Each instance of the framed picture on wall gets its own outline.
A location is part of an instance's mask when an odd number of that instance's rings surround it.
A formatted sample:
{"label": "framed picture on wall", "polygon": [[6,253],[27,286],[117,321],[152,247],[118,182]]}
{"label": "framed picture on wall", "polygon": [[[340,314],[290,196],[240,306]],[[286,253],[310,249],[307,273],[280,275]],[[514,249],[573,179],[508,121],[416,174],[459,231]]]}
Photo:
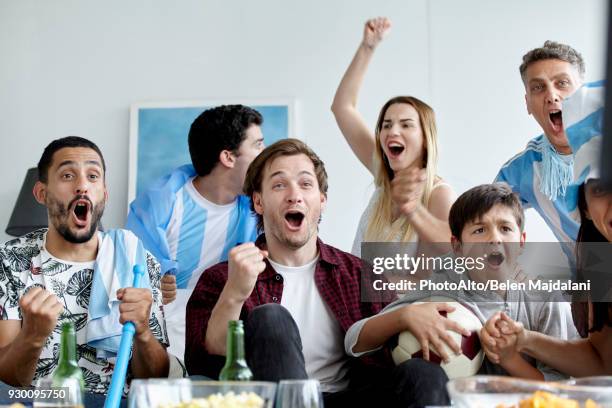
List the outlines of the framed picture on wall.
{"label": "framed picture on wall", "polygon": [[294,121],[294,99],[274,99],[272,100],[223,100],[180,102],[163,102],[137,103],[132,105],[130,113],[129,160],[128,204],[141,192],[147,189],[151,182],[168,173],[177,167],[191,162],[188,147],[188,133],[193,120],[205,110],[215,106],[231,104],[241,104],[252,107],[261,113],[263,117],[262,131],[266,146],[278,140],[289,137],[295,137]]}

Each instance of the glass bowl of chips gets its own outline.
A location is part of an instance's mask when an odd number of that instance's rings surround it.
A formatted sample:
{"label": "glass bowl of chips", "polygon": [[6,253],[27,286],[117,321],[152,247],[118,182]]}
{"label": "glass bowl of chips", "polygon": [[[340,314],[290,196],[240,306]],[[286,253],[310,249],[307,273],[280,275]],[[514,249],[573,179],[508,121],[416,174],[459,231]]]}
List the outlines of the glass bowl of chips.
{"label": "glass bowl of chips", "polygon": [[612,408],[612,387],[600,377],[591,377],[588,383],[579,379],[562,382],[545,382],[524,380],[507,377],[495,376],[475,376],[454,379],[448,382],[447,387],[451,399],[454,405],[459,408],[525,408],[538,407],[581,408]]}
{"label": "glass bowl of chips", "polygon": [[147,380],[134,380],[130,388],[128,407],[133,408],[147,407],[158,408],[273,408],[274,401],[277,384],[272,382],[242,382],[220,381],[193,381],[189,379],[178,379],[174,380],[162,379],[151,379]]}

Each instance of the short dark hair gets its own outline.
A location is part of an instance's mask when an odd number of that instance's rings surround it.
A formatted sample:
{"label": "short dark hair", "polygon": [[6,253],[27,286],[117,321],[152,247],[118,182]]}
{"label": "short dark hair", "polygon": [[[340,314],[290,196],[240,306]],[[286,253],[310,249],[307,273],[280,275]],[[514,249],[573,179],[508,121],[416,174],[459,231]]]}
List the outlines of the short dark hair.
{"label": "short dark hair", "polygon": [[[586,201],[585,184],[580,185],[578,193],[578,206],[581,219],[581,223],[576,242],[576,251],[577,277],[580,282],[585,282],[589,280],[589,272],[587,267],[588,251],[589,253],[588,243],[599,242],[609,242],[587,216],[587,212],[588,206]],[[581,335],[586,335],[586,333],[600,331],[606,326],[612,326],[612,318],[610,317],[612,312],[612,302],[592,302],[592,324],[590,328],[588,320],[575,321],[576,328]],[[573,307],[584,307],[588,309],[588,303],[584,302],[574,302]]]}
{"label": "short dark hair", "polygon": [[43,183],[48,183],[48,170],[51,165],[54,153],[63,148],[76,148],[80,147],[89,148],[95,151],[100,157],[104,173],[106,175],[106,165],[101,151],[96,144],[87,139],[77,136],[69,136],[54,140],[46,146],[40,159],[37,166],[38,168],[38,180]]}
{"label": "short dark hair", "polygon": [[[245,179],[243,189],[246,195],[252,199],[254,192],[261,192],[264,171],[267,166],[275,159],[282,156],[292,156],[302,154],[306,155],[310,159],[313,164],[320,191],[326,196],[328,188],[327,173],[323,162],[310,147],[300,140],[288,138],[280,140],[265,148],[253,161],[248,168]],[[257,227],[259,231],[263,231],[263,218],[260,214],[256,214],[257,218]],[[251,210],[255,212],[253,201],[251,199]]]}
{"label": "short dark hair", "polygon": [[570,63],[579,73],[582,80],[585,73],[585,65],[581,54],[569,45],[564,44],[549,40],[544,43],[542,47],[536,48],[526,53],[522,59],[522,63],[519,68],[521,77],[525,82],[525,73],[527,69],[531,64],[541,60],[556,59]]}
{"label": "short dark hair", "polygon": [[452,206],[449,215],[449,223],[452,235],[460,241],[462,232],[466,224],[479,219],[493,207],[498,204],[504,205],[512,210],[521,232],[523,231],[524,225],[524,212],[519,198],[506,183],[495,183],[491,184],[485,184],[474,187],[461,194]]}
{"label": "short dark hair", "polygon": [[211,172],[219,160],[219,154],[224,150],[228,150],[237,154],[239,148],[245,137],[246,130],[252,125],[262,126],[263,118],[259,112],[249,107],[241,105],[222,105],[205,111],[198,116],[191,125],[188,137],[189,150],[193,166],[199,176],[205,176]]}

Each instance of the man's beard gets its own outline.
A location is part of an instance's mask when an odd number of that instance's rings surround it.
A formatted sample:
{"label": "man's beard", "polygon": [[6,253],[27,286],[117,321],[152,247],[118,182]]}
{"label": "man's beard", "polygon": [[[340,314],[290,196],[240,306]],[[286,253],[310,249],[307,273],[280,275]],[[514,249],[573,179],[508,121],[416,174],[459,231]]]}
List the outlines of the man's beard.
{"label": "man's beard", "polygon": [[[75,244],[81,244],[89,241],[97,231],[99,223],[104,211],[105,205],[103,201],[95,205],[87,198],[83,196],[78,196],[67,205],[65,205],[48,194],[46,204],[51,222],[60,235],[68,242]],[[92,210],[90,225],[89,229],[85,232],[80,234],[76,234],[71,231],[68,225],[68,218],[72,215],[70,209],[73,203],[78,200],[84,198],[91,202],[90,203]]]}
{"label": "man's beard", "polygon": [[295,250],[302,248],[309,240],[312,235],[313,234],[308,234],[305,236],[297,238],[297,239],[286,235],[282,230],[279,235],[280,235],[281,240],[287,247],[292,249]]}
{"label": "man's beard", "polygon": [[303,221],[306,225],[306,233],[298,236],[284,230],[282,224],[284,221],[284,217],[280,218],[279,223],[270,222],[273,226],[272,232],[276,237],[279,242],[281,242],[289,248],[293,250],[297,250],[301,248],[309,242],[313,235],[316,235],[318,231],[318,223],[313,227],[311,222],[305,217]]}

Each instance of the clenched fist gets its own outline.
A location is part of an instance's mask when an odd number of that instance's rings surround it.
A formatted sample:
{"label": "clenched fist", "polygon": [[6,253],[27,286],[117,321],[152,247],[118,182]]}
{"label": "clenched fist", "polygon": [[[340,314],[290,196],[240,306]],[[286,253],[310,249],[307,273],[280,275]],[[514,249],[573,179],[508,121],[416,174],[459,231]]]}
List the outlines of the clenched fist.
{"label": "clenched fist", "polygon": [[522,323],[514,321],[502,312],[496,312],[484,325],[479,334],[485,353],[490,361],[496,364],[502,364],[519,352],[519,344],[524,340],[525,332]]}
{"label": "clenched fist", "polygon": [[261,250],[252,243],[246,243],[235,247],[229,252],[228,259],[228,278],[225,289],[231,297],[240,302],[244,302],[249,297],[255,286],[258,275],[265,270],[266,265],[263,259],[268,256],[267,251]]}
{"label": "clenched fist", "polygon": [[374,48],[381,42],[391,29],[391,22],[388,18],[384,17],[378,17],[367,21],[364,28],[363,39],[362,44],[369,48]]}
{"label": "clenched fist", "polygon": [[149,327],[149,321],[153,299],[151,290],[142,288],[122,288],[117,291],[117,299],[122,302],[119,306],[120,316],[120,323],[124,324],[129,321],[133,322],[135,326],[137,338],[146,339],[151,333]]}
{"label": "clenched fist", "polygon": [[64,308],[62,304],[56,296],[50,292],[39,287],[33,287],[19,300],[19,304],[23,318],[23,324],[22,329],[33,342],[42,345],[57,325],[57,321]]}
{"label": "clenched fist", "polygon": [[408,168],[396,172],[391,184],[392,199],[402,214],[408,217],[420,206],[427,178],[425,169],[415,168]]}
{"label": "clenched fist", "polygon": [[162,295],[162,304],[166,305],[172,302],[176,299],[177,291],[176,277],[168,272],[162,277],[161,282],[161,286],[160,284]]}

